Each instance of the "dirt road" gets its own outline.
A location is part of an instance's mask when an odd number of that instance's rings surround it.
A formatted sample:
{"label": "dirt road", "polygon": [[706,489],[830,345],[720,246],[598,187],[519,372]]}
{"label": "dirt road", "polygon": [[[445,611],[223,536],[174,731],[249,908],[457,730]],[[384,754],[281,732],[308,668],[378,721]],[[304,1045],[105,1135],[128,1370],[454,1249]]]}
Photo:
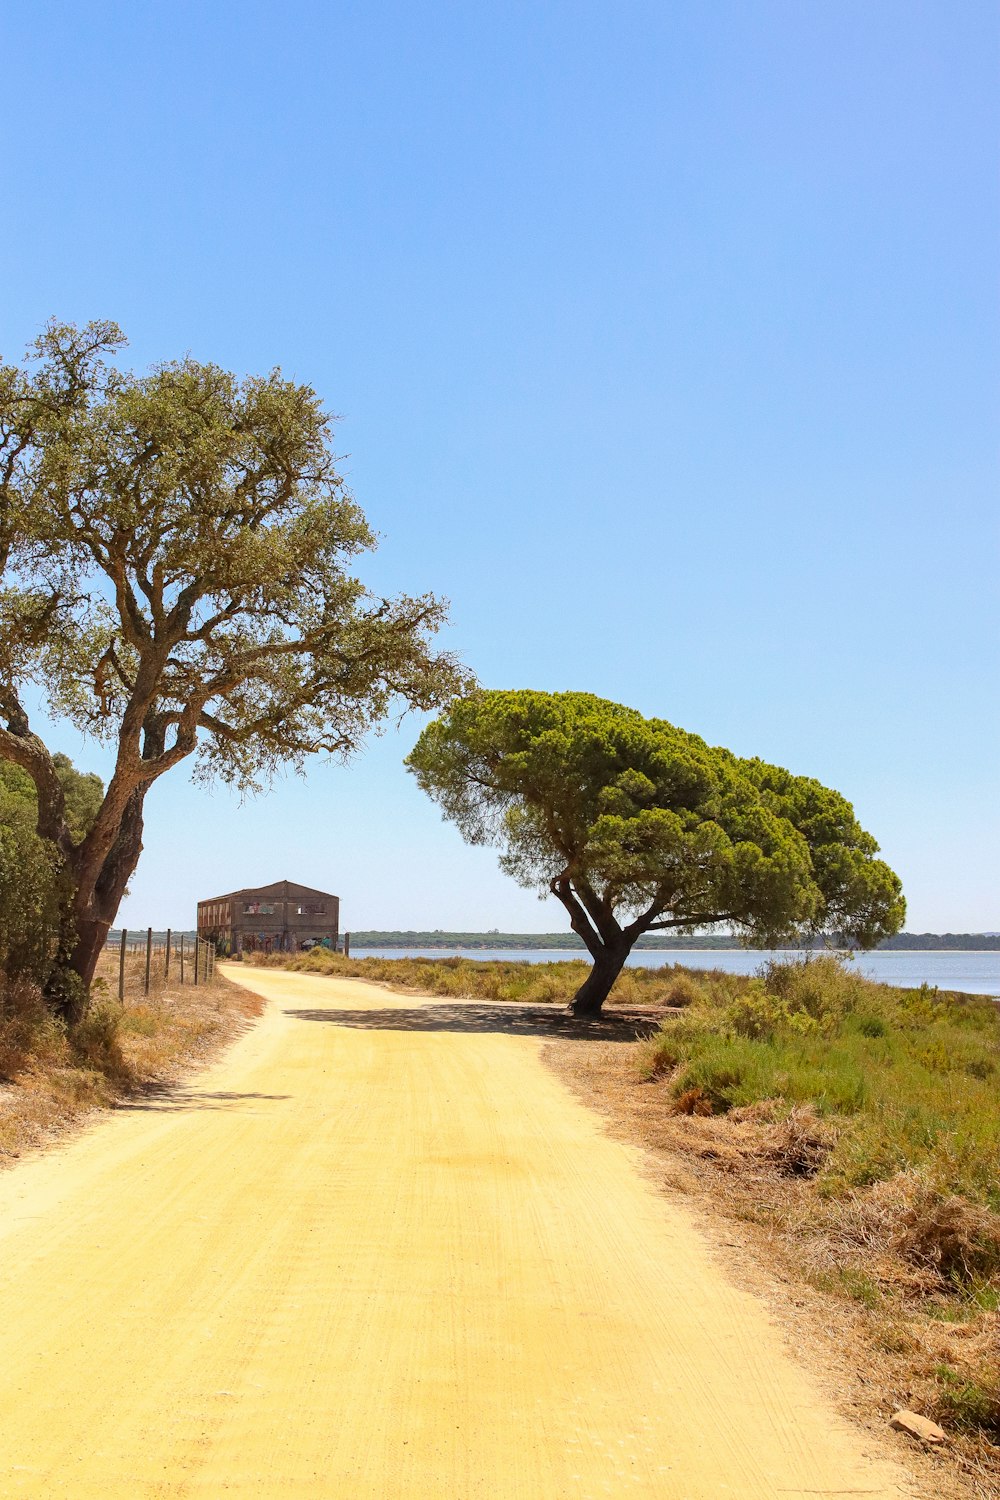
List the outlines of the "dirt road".
{"label": "dirt road", "polygon": [[603,1137],[599,1123],[541,1065],[537,1036],[500,1034],[473,1011],[419,1009],[370,985],[251,970],[245,980],[274,1002],[260,1024],[188,1090],[117,1113],[68,1146],[21,1165],[0,1182],[0,1495],[75,1500],[162,1497],[336,1497],[345,1500],[545,1500],[624,1496],[743,1500],[904,1493],[905,1479],[835,1418],[785,1351],[759,1303],[728,1283],[687,1216],[645,1184],[628,1149]]}

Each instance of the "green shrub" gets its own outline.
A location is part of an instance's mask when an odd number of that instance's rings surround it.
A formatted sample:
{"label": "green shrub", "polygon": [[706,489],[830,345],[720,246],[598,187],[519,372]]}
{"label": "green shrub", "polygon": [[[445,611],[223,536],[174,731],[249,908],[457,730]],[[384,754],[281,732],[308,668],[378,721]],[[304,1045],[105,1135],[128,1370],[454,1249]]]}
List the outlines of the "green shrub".
{"label": "green shrub", "polygon": [[[37,793],[28,774],[10,761],[0,760],[0,971],[10,978],[26,977],[43,984],[49,976],[66,891],[65,878],[60,875],[52,846],[37,836]],[[66,798],[66,815],[73,837],[81,837],[91,825],[104,793],[98,777],[78,772],[67,756],[57,753],[52,762]]]}
{"label": "green shrub", "polygon": [[947,1365],[939,1364],[934,1371],[937,1384],[936,1403],[936,1415],[943,1424],[971,1433],[985,1433],[995,1441],[1000,1440],[1000,1381],[994,1372],[986,1372],[982,1380],[972,1379]]}
{"label": "green shrub", "polygon": [[661,999],[664,1003],[673,1007],[683,1008],[704,1000],[707,994],[706,986],[689,972],[676,972],[668,981],[664,988]]}
{"label": "green shrub", "polygon": [[786,998],[768,992],[762,979],[753,979],[745,992],[729,1003],[724,1013],[723,1024],[737,1035],[759,1040],[770,1040],[780,1034],[788,1033],[803,1036],[815,1033],[819,1028],[818,1020],[806,1010],[792,1006]]}
{"label": "green shrub", "polygon": [[797,961],[771,961],[763,969],[763,985],[767,991],[785,1001],[790,1012],[809,1016],[823,1028],[833,1028],[848,1014],[863,1005],[869,996],[871,985],[852,969],[849,963],[832,954],[820,954]]}

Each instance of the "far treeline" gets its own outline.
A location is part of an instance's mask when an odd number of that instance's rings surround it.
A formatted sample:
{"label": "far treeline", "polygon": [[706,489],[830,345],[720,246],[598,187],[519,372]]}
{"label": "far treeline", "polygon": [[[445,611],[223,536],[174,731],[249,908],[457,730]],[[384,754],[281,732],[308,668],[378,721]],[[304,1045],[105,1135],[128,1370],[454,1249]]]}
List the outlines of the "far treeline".
{"label": "far treeline", "polygon": [[[465,932],[377,931],[351,931],[350,942],[355,951],[371,948],[472,949],[551,950],[582,950],[584,943],[573,932],[539,933]],[[1000,951],[1000,934],[952,933],[939,934],[902,932],[877,944],[877,950],[922,950]],[[749,946],[725,935],[683,936],[659,936],[650,934],[638,939],[635,945],[639,949],[660,950],[739,950]],[[821,949],[837,945],[818,938],[793,945],[776,943],[774,951]]]}

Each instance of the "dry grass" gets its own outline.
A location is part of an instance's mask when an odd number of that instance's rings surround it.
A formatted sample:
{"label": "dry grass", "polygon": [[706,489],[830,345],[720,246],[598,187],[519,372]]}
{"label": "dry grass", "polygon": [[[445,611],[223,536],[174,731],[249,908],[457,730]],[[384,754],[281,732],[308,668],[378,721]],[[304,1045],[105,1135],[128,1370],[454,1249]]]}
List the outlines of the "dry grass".
{"label": "dry grass", "polygon": [[[457,957],[428,958],[348,958],[320,947],[298,954],[248,955],[246,962],[255,967],[272,967],[325,976],[363,979],[406,992],[437,996],[535,1004],[567,1005],[590,971],[591,965],[585,958],[542,963],[523,961],[480,961]],[[626,968],[615,983],[610,1002],[613,1007],[651,1006],[674,1007],[688,1005],[698,989],[690,971],[669,965],[659,969]],[[736,989],[747,981],[732,975]]]}
{"label": "dry grass", "polygon": [[70,1031],[52,1018],[34,985],[19,982],[0,992],[0,1165],[6,1165],[75,1126],[94,1110],[106,1109],[146,1088],[173,1080],[192,1067],[207,1061],[233,1039],[264,1006],[260,998],[216,975],[210,984],[180,986],[174,973],[168,986],[159,972],[152,976],[149,996],[142,995],[144,959],[141,955],[127,957],[126,1003],[117,1002],[117,955],[106,954],[101,961],[88,1016]]}

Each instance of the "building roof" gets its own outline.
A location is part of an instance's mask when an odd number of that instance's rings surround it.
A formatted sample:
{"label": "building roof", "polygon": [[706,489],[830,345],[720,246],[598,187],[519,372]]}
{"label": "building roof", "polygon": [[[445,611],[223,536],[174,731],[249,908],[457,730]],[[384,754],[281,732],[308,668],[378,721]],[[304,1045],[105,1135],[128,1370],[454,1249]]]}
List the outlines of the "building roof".
{"label": "building roof", "polygon": [[245,888],[214,897],[204,898],[199,904],[231,900],[257,898],[287,900],[305,897],[317,897],[329,900],[340,900],[333,894],[286,880],[282,880],[263,886]]}

